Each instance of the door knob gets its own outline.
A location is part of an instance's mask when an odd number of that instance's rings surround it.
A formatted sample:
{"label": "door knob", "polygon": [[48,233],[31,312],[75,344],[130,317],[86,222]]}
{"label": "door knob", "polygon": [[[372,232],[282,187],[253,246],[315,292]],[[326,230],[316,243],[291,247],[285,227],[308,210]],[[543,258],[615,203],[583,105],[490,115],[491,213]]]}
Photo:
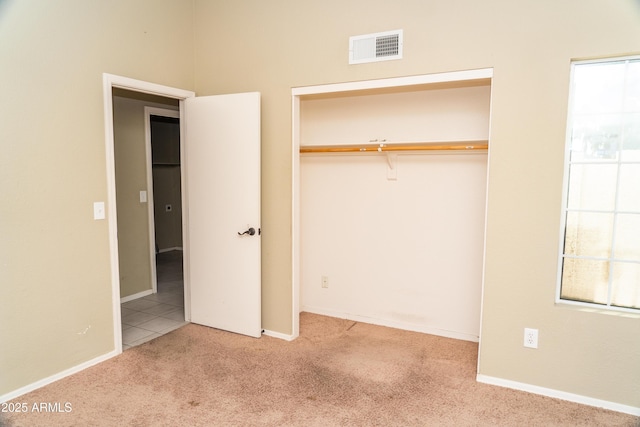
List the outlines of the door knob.
{"label": "door knob", "polygon": [[243,235],[247,234],[251,236],[253,236],[256,232],[256,230],[252,227],[249,228],[249,229],[241,233],[242,232],[238,232],[238,235]]}

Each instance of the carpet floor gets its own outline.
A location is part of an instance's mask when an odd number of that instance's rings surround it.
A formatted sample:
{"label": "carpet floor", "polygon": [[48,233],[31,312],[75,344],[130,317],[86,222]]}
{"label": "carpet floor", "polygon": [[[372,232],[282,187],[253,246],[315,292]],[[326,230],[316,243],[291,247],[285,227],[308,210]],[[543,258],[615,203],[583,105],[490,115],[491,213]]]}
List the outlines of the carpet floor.
{"label": "carpet floor", "polygon": [[[256,339],[191,324],[129,350],[116,357],[15,399],[13,404],[26,404],[28,412],[4,414],[0,424],[17,427],[50,426],[329,426],[640,426],[639,417],[475,382],[478,344],[328,317],[302,313],[300,337],[291,343],[266,336]],[[44,402],[55,412],[31,410]]]}

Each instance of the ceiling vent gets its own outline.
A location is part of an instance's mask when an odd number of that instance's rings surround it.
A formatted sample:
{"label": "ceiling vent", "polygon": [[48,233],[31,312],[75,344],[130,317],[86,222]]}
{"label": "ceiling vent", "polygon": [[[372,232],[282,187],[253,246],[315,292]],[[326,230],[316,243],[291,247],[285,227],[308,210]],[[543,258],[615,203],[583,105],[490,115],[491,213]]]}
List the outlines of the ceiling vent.
{"label": "ceiling vent", "polygon": [[403,37],[403,30],[390,31],[350,37],[349,42],[349,64],[354,64],[402,59]]}

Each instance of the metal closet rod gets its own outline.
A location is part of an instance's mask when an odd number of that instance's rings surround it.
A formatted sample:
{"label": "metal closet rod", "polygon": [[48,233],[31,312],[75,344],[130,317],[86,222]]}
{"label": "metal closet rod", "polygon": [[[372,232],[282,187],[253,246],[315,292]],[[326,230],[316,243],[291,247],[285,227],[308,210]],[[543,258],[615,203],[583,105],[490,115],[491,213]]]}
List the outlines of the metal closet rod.
{"label": "metal closet rod", "polygon": [[300,146],[300,154],[313,153],[338,153],[361,152],[381,152],[404,151],[465,151],[488,150],[488,141],[484,140],[476,141],[441,142],[435,143],[388,143],[384,142],[380,143],[359,145],[336,145],[314,146]]}

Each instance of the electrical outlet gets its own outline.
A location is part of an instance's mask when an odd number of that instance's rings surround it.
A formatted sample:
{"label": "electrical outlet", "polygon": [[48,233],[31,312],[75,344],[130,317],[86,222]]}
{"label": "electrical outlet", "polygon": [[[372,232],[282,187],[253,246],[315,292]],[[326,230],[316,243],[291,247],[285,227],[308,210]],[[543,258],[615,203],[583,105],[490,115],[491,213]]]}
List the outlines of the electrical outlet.
{"label": "electrical outlet", "polygon": [[328,276],[322,276],[321,279],[321,284],[322,288],[328,288],[329,284],[329,281]]}
{"label": "electrical outlet", "polygon": [[524,331],[524,347],[537,349],[538,347],[538,329],[525,328]]}

